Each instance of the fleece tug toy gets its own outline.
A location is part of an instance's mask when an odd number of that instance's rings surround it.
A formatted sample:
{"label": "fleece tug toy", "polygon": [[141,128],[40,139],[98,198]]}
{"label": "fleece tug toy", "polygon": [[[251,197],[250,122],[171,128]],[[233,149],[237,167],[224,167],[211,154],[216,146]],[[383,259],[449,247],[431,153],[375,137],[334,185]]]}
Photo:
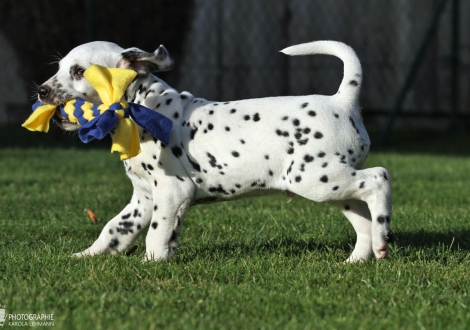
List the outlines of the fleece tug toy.
{"label": "fleece tug toy", "polygon": [[67,119],[71,122],[81,124],[78,134],[83,143],[87,143],[95,138],[100,139],[104,138],[112,129],[116,128],[113,138],[111,152],[119,151],[121,160],[125,160],[135,156],[140,153],[140,141],[136,123],[165,144],[169,144],[172,128],[172,121],[159,113],[138,104],[125,102],[122,98],[128,86],[137,75],[136,71],[117,68],[108,68],[97,65],[92,65],[84,73],[85,78],[99,94],[103,104],[94,104],[79,98],[72,99],[60,106],[45,104],[38,102],[33,105],[33,113],[22,126],[32,131],[39,131],[48,132],[50,120],[55,116]]}

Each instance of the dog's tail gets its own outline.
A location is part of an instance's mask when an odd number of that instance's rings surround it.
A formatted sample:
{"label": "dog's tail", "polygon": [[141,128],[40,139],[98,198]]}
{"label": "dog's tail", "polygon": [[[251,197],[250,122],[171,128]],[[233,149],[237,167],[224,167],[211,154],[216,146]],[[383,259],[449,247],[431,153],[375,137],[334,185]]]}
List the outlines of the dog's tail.
{"label": "dog's tail", "polygon": [[280,51],[283,53],[289,55],[305,55],[322,54],[335,56],[341,59],[344,64],[344,72],[343,79],[336,95],[343,101],[353,105],[357,105],[362,79],[362,70],[360,62],[356,54],[352,48],[341,42],[325,40],[326,41],[317,41],[291,46]]}

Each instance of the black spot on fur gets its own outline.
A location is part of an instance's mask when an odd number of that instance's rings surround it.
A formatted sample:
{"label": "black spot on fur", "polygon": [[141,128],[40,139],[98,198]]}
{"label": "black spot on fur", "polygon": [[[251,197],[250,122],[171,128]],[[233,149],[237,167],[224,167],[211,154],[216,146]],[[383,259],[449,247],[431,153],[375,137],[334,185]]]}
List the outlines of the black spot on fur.
{"label": "black spot on fur", "polygon": [[219,184],[217,187],[209,187],[209,192],[213,192],[211,193],[217,192],[222,193],[226,195],[230,194],[228,192],[224,190],[223,186]]}
{"label": "black spot on fur", "polygon": [[[358,128],[357,128],[355,123],[352,117],[350,115],[349,119],[352,125],[358,134],[359,134],[359,132]],[[363,148],[361,145],[361,150],[363,150]]]}
{"label": "black spot on fur", "polygon": [[145,171],[147,170],[146,164],[145,163],[141,163],[142,166]]}
{"label": "black spot on fur", "polygon": [[321,182],[327,183],[328,181],[328,177],[325,175],[323,175],[320,179]]}
{"label": "black spot on fur", "polygon": [[236,109],[231,109],[230,112],[232,114],[236,112]]}
{"label": "black spot on fur", "polygon": [[182,151],[180,147],[176,146],[174,146],[173,148],[172,146],[172,151],[175,157],[179,157],[182,156]]}
{"label": "black spot on fur", "polygon": [[281,120],[286,121],[288,118],[288,116],[285,116],[281,118],[283,119]]}
{"label": "black spot on fur", "polygon": [[251,117],[249,115],[245,115],[244,118],[245,122],[246,121],[250,120]]}
{"label": "black spot on fur", "polygon": [[315,138],[317,139],[321,139],[323,136],[324,135],[320,132],[316,132],[314,135]]}
{"label": "black spot on fur", "polygon": [[294,152],[294,148],[289,148],[287,151],[288,154],[293,154]]}
{"label": "black spot on fur", "polygon": [[360,184],[359,188],[364,188],[365,184],[365,183],[363,180]]}
{"label": "black spot on fur", "polygon": [[340,187],[338,186],[334,186],[332,190],[335,191]]}
{"label": "black spot on fur", "polygon": [[158,225],[158,223],[157,222],[153,222],[151,225],[151,226],[153,229],[157,229]]}
{"label": "black spot on fur", "polygon": [[307,101],[305,104],[304,102],[301,106],[301,108],[304,108],[308,106],[308,105]]}
{"label": "black spot on fur", "polygon": [[208,125],[208,129],[211,130],[214,128],[213,124],[209,123]]}
{"label": "black spot on fur", "polygon": [[212,154],[208,153],[207,152],[207,156],[208,156],[210,160],[209,159],[209,164],[213,167],[217,167],[217,163],[216,159]]}
{"label": "black spot on fur", "polygon": [[166,105],[169,105],[172,101],[172,99],[168,99],[167,101],[166,99]]}
{"label": "black spot on fur", "polygon": [[287,175],[288,174],[291,172],[293,164],[294,164],[294,161],[292,161],[287,171]]}
{"label": "black spot on fur", "polygon": [[256,113],[253,117],[253,121],[258,122],[260,119],[259,113]]}
{"label": "black spot on fur", "polygon": [[388,181],[388,178],[386,172],[383,172],[382,174],[384,179],[387,181]]}
{"label": "black spot on fur", "polygon": [[234,151],[231,153],[233,157],[238,157],[241,155],[236,151]]}
{"label": "black spot on fur", "polygon": [[302,178],[300,177],[302,176],[296,176],[295,179],[296,182],[300,182]]}
{"label": "black spot on fur", "polygon": [[225,127],[226,132],[227,131],[230,131],[230,127]]}
{"label": "black spot on fur", "polygon": [[316,112],[314,111],[310,111],[309,110],[308,115],[313,117],[316,116]]}
{"label": "black spot on fur", "polygon": [[193,140],[196,133],[198,130],[197,126],[195,129],[194,127],[191,131],[190,136],[191,140],[192,138]]}
{"label": "black spot on fur", "polygon": [[194,169],[195,170],[199,172],[200,172],[200,165],[196,162],[190,159],[189,155],[186,155],[188,160],[191,164]]}
{"label": "black spot on fur", "polygon": [[119,222],[119,225],[126,227],[124,228],[129,228],[133,226],[135,224],[131,221],[122,221],[124,222]]}
{"label": "black spot on fur", "polygon": [[129,213],[127,214],[122,216],[121,218],[124,220],[129,219],[131,217],[131,213]]}
{"label": "black spot on fur", "polygon": [[321,158],[325,156],[326,155],[325,152],[320,152],[316,155]]}
{"label": "black spot on fur", "polygon": [[295,126],[299,126],[300,125],[300,121],[297,119],[293,119],[292,124]]}
{"label": "black spot on fur", "polygon": [[119,245],[119,242],[117,238],[113,238],[108,245],[109,248],[113,248]]}
{"label": "black spot on fur", "polygon": [[179,113],[177,112],[175,112],[173,116],[176,120],[177,119],[179,118]]}
{"label": "black spot on fur", "polygon": [[349,85],[356,87],[358,86],[358,82],[355,80],[351,80],[349,83]]}
{"label": "black spot on fur", "polygon": [[308,154],[304,156],[304,158],[305,162],[306,162],[308,163],[313,161],[314,159],[314,157]]}

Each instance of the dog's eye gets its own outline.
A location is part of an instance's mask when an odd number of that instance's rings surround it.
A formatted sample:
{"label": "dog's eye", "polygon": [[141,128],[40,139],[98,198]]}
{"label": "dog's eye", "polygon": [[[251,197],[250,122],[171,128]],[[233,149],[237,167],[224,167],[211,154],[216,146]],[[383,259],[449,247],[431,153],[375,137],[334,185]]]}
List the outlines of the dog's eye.
{"label": "dog's eye", "polygon": [[84,72],[84,69],[82,68],[77,68],[75,74],[75,75],[79,76],[83,76]]}

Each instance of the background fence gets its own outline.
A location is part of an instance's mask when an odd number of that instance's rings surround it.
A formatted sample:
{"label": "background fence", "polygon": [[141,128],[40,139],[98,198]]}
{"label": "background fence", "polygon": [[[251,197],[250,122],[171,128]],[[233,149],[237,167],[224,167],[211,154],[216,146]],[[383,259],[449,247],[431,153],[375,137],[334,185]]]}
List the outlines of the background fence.
{"label": "background fence", "polygon": [[[462,119],[470,115],[470,40],[470,0],[395,0],[391,1],[349,0],[324,1],[320,0],[203,0],[183,1],[159,0],[155,2],[116,0],[111,3],[93,0],[30,2],[26,6],[21,1],[3,0],[0,4],[0,30],[16,53],[15,60],[19,61],[19,74],[29,95],[32,79],[40,83],[53,74],[55,68],[47,67],[47,74],[43,68],[56,52],[65,54],[74,46],[90,40],[106,40],[115,42],[124,47],[134,46],[147,50],[154,50],[162,42],[176,59],[175,70],[160,75],[177,89],[189,91],[199,97],[215,100],[225,100],[282,95],[321,94],[335,94],[342,77],[342,65],[339,59],[325,56],[289,57],[278,52],[286,46],[315,40],[326,39],[345,41],[356,50],[363,66],[364,79],[361,100],[366,118],[375,114],[390,115],[426,35],[432,36],[424,49],[424,56],[417,61],[416,74],[405,97],[401,114],[436,118],[440,124],[454,109]],[[0,94],[11,94],[11,82],[0,81]],[[25,116],[29,113],[29,100],[23,100],[24,108]],[[437,17],[434,35],[430,29],[432,19]],[[2,58],[2,46],[0,56],[7,70],[9,61]],[[20,107],[17,103],[13,110],[18,113]]]}
{"label": "background fence", "polygon": [[[390,114],[425,36],[430,32],[431,22],[441,5],[436,21],[435,33],[425,48],[424,56],[416,62],[419,66],[416,76],[403,105],[403,114],[436,117],[449,115],[455,106],[459,114],[470,114],[469,86],[470,39],[468,34],[470,14],[470,1],[396,0],[392,1],[346,0],[324,1],[282,0],[275,1],[267,0],[248,1],[242,0],[197,0],[190,29],[184,42],[183,63],[179,64],[179,88],[209,99],[222,100],[280,95],[325,94],[335,94],[342,77],[342,65],[339,59],[322,56],[289,58],[278,51],[287,46],[314,40],[328,39],[344,41],[355,49],[362,63],[364,80],[361,101],[366,114]],[[458,102],[453,104],[452,79],[453,59],[458,60],[457,82]],[[457,51],[453,51],[453,28],[461,30]],[[458,5],[457,18],[452,10],[453,5]]]}

